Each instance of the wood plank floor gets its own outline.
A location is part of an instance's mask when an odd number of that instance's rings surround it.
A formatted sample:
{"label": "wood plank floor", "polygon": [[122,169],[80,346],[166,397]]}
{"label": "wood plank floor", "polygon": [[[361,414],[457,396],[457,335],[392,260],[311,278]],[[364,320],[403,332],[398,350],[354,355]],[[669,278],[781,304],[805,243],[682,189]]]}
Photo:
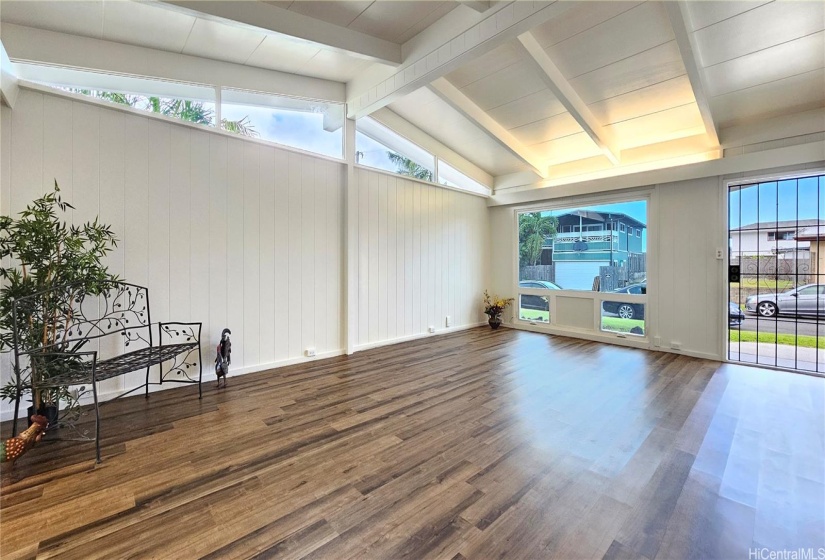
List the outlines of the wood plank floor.
{"label": "wood plank floor", "polygon": [[231,379],[227,389],[216,390],[211,379],[201,402],[190,387],[120,401],[103,408],[104,463],[95,467],[93,444],[42,443],[5,474],[0,500],[0,557],[11,558],[367,558],[649,558],[748,558],[749,548],[790,549],[825,547],[825,379],[738,366],[513,330],[481,328]]}

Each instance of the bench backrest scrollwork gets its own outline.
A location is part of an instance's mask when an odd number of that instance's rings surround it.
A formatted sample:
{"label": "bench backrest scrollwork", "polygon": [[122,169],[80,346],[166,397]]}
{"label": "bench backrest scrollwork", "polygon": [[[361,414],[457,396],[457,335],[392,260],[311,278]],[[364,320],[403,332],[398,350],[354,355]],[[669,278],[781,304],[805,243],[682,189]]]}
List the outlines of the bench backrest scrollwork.
{"label": "bench backrest scrollwork", "polygon": [[88,341],[119,333],[124,337],[126,346],[137,340],[141,340],[152,346],[152,334],[148,288],[120,281],[107,281],[96,285],[91,289],[80,284],[59,286],[28,296],[16,299],[13,304],[13,320],[16,357],[33,353],[54,352],[76,352]]}

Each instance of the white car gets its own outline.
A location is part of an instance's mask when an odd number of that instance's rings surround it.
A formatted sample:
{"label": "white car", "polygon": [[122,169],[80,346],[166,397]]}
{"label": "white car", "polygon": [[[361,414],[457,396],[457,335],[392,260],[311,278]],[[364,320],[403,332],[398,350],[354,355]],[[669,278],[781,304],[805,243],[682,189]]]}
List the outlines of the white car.
{"label": "white car", "polygon": [[761,317],[771,318],[779,314],[800,315],[812,315],[825,314],[825,285],[809,284],[782,293],[766,294],[759,294],[746,298],[746,310],[752,313],[758,313]]}

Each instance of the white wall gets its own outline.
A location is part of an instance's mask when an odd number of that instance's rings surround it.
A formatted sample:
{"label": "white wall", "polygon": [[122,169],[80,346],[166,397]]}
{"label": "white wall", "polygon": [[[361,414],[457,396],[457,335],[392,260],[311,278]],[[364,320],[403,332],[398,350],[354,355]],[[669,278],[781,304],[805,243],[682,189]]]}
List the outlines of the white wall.
{"label": "white wall", "polygon": [[[342,316],[343,232],[343,164],[152,117],[138,115],[60,96],[22,89],[14,110],[2,106],[2,172],[0,176],[0,207],[4,214],[15,214],[58,181],[65,200],[75,205],[75,223],[99,216],[103,222],[111,224],[121,242],[109,258],[110,270],[131,282],[150,287],[152,321],[203,321],[204,379],[213,380],[214,347],[224,326],[233,330],[233,371],[257,370],[301,359],[305,348],[314,345],[319,355],[340,353],[343,346]],[[107,382],[106,392],[136,385],[141,373]],[[2,380],[11,375],[7,356],[2,363]]]}
{"label": "white wall", "polygon": [[[120,240],[108,263],[111,272],[150,289],[152,321],[203,321],[204,379],[213,380],[213,351],[224,326],[233,330],[233,374],[256,371],[304,360],[305,348],[314,347],[319,358],[344,352],[345,164],[190,125],[67,96],[23,88],[13,111],[3,105],[0,134],[0,211],[14,215],[58,181],[64,199],[76,207],[69,217],[76,223],[96,217],[111,225]],[[352,188],[357,202],[356,237],[352,242],[356,265],[357,305],[351,310],[356,328],[356,349],[428,335],[428,326],[444,332],[449,314],[453,330],[482,322],[480,299],[489,273],[488,209],[484,198],[357,167]],[[140,384],[143,373],[138,372],[103,383],[103,395],[112,395]],[[0,357],[0,376],[4,382],[12,375],[8,353]],[[116,341],[88,347],[109,354],[121,350]],[[0,411],[8,419],[11,407],[4,402]]]}
{"label": "white wall", "polygon": [[488,214],[485,199],[385,173],[356,168],[354,186],[358,209],[357,220],[357,262],[355,283],[358,287],[355,310],[357,330],[356,348],[362,348],[389,341],[397,341],[425,334],[431,325],[438,331],[446,329],[446,316],[450,316],[452,328],[474,325],[483,320],[481,301],[489,268]]}

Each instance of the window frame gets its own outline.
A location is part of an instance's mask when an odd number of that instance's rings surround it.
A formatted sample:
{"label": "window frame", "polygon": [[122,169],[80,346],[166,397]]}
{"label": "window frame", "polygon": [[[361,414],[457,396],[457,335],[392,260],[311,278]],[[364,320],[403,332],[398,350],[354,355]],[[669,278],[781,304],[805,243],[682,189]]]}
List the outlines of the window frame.
{"label": "window frame", "polygon": [[[582,207],[644,201],[647,209],[647,222],[655,214],[658,204],[655,189],[649,187],[621,194],[603,193],[592,195],[551,199],[512,207],[512,248],[514,257],[511,269],[511,292],[515,298],[514,307],[509,324],[515,328],[552,334],[580,336],[589,339],[598,340],[649,349],[652,341],[652,334],[657,322],[650,303],[656,301],[657,287],[657,275],[655,267],[657,260],[655,244],[646,248],[648,273],[646,293],[642,295],[582,290],[548,290],[519,287],[519,247],[518,238],[519,214],[532,212],[574,210]],[[602,326],[602,311],[604,301],[635,303],[645,306],[644,335],[637,335],[604,330]],[[593,311],[592,328],[581,328],[562,325],[557,320],[557,299],[562,297],[593,300]],[[550,319],[548,323],[520,319],[518,308],[521,294],[547,296]],[[657,226],[650,222],[645,228],[655,236]]]}

